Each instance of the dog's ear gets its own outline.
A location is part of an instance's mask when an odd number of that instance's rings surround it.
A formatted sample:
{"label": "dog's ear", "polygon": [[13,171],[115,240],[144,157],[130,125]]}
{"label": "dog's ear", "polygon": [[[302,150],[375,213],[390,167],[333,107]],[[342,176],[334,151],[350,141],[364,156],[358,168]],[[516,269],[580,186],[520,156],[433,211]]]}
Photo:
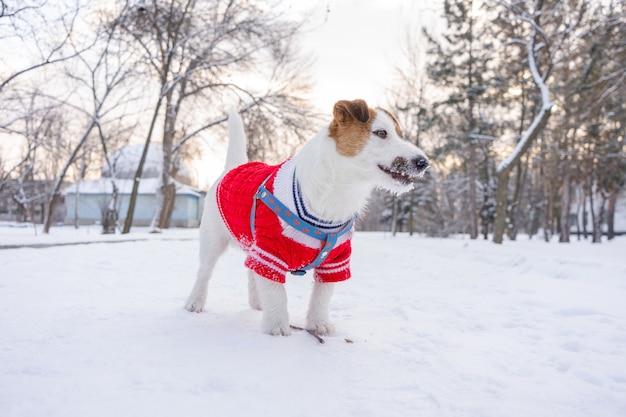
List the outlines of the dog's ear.
{"label": "dog's ear", "polygon": [[352,101],[344,100],[339,101],[334,105],[333,115],[335,120],[340,123],[344,123],[348,121],[350,117],[364,123],[368,121],[370,117],[369,109],[367,103],[361,99],[357,99]]}

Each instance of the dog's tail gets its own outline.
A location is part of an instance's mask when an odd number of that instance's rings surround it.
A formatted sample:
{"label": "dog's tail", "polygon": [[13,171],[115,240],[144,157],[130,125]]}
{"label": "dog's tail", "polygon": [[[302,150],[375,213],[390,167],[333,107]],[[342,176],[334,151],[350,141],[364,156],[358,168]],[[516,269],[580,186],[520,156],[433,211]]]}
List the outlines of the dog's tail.
{"label": "dog's tail", "polygon": [[232,111],[229,116],[228,121],[228,130],[229,142],[227,152],[225,167],[226,170],[230,170],[249,161],[246,153],[247,141],[242,120],[237,111]]}

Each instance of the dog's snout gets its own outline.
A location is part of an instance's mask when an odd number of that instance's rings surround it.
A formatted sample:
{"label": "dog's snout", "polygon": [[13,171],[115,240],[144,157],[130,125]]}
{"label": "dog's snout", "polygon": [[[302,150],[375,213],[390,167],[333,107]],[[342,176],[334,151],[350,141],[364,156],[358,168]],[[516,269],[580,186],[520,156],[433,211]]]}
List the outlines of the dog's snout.
{"label": "dog's snout", "polygon": [[429,166],[430,164],[427,158],[423,156],[419,156],[412,161],[414,165],[420,172],[426,170]]}

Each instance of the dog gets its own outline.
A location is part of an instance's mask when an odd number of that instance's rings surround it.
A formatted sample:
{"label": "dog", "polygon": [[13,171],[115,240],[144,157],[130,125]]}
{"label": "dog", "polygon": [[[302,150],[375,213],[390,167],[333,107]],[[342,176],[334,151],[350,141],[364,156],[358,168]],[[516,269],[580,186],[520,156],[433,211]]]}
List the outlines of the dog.
{"label": "dog", "polygon": [[332,122],[318,132],[294,157],[274,167],[260,162],[247,162],[246,139],[242,120],[236,112],[231,113],[228,120],[229,143],[224,173],[208,192],[200,228],[200,263],[195,284],[185,305],[187,311],[200,312],[204,310],[209,281],[216,263],[231,241],[238,244],[247,254],[245,264],[248,269],[248,297],[251,308],[262,311],[262,331],[267,334],[289,336],[291,332],[284,284],[287,271],[298,276],[313,269],[314,281],[304,328],[316,335],[331,335],[335,329],[329,318],[329,306],[335,283],[350,278],[350,255],[355,216],[362,212],[373,189],[382,188],[398,194],[408,192],[429,167],[429,162],[423,151],[403,138],[403,133],[396,118],[388,111],[380,108],[370,109],[364,100],[358,99],[353,101],[341,100],[334,105]]}

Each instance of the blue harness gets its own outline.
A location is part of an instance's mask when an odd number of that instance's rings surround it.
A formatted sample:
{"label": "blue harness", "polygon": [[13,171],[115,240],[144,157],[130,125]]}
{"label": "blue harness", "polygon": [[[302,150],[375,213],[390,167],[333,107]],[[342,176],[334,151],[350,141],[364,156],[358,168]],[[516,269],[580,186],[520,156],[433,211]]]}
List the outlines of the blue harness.
{"label": "blue harness", "polygon": [[265,186],[272,175],[270,175],[262,182],[254,196],[250,219],[250,227],[253,240],[255,236],[255,219],[257,203],[257,199],[262,201],[267,207],[289,225],[295,229],[322,242],[322,246],[318,255],[311,263],[299,269],[291,271],[291,274],[301,276],[305,274],[307,270],[313,269],[322,264],[334,247],[340,237],[352,229],[354,222],[354,218],[351,219],[342,226],[341,229],[335,232],[327,232],[305,221],[295,214],[290,210],[268,190]]}

